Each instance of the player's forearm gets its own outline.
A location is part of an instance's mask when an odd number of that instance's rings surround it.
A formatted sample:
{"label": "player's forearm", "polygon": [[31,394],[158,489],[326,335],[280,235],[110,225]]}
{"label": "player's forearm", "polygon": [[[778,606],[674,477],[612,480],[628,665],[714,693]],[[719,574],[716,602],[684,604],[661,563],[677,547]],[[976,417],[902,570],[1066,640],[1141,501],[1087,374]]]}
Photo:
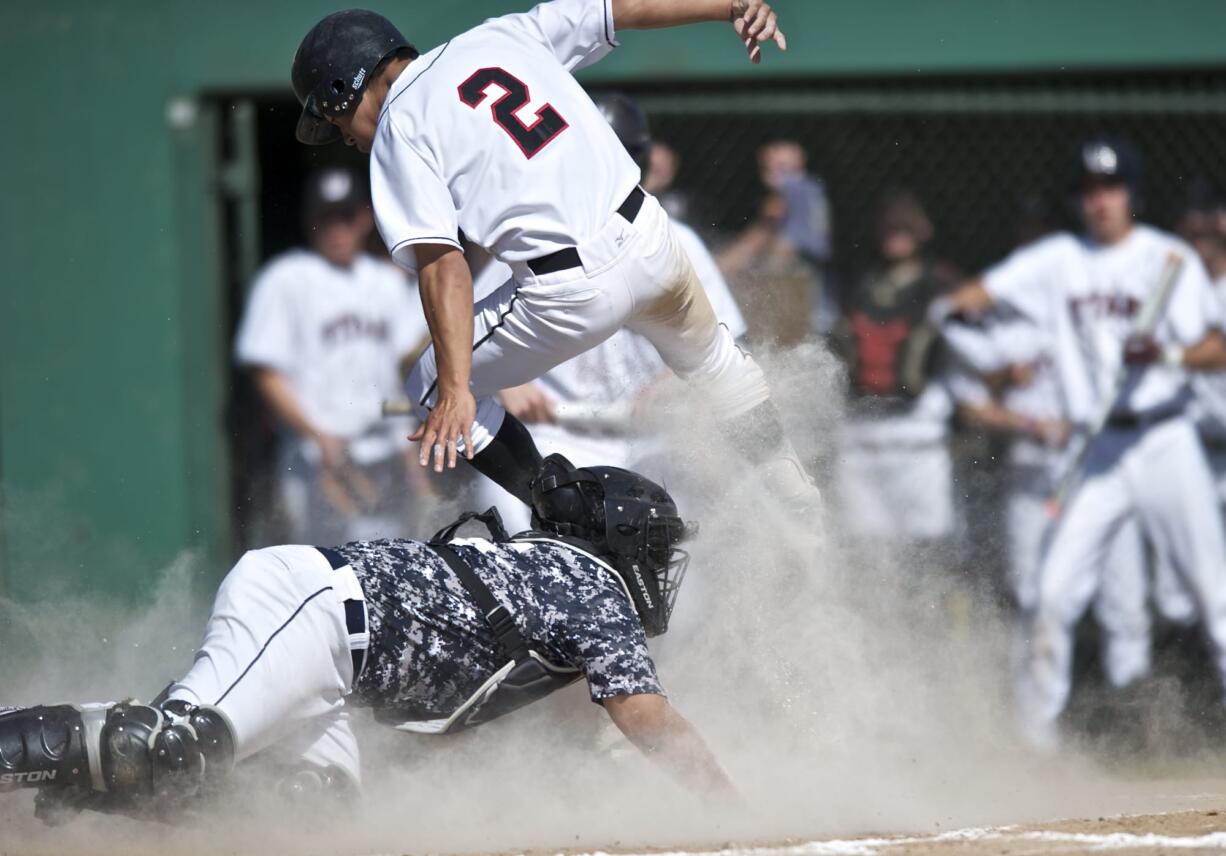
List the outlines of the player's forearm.
{"label": "player's forearm", "polygon": [[427,256],[428,260],[420,266],[419,290],[424,312],[431,335],[437,364],[439,391],[443,393],[468,388],[471,372],[473,331],[473,293],[471,275],[461,253],[453,249],[436,254],[423,253],[418,257]]}
{"label": "player's forearm", "polygon": [[964,404],[959,406],[959,416],[969,424],[996,433],[1013,434],[1032,436],[1035,432],[1035,421],[994,402],[975,405]]}
{"label": "player's forearm", "polygon": [[938,326],[956,316],[976,317],[989,311],[995,304],[995,300],[980,278],[965,281],[948,293],[935,299],[930,306],[928,312],[929,321]]}
{"label": "player's forearm", "polygon": [[612,11],[615,27],[619,29],[647,29],[669,27],[702,22],[731,21],[735,14],[735,5],[745,6],[744,0],[613,0]]}
{"label": "player's forearm", "polygon": [[1226,371],[1226,334],[1215,328],[1199,342],[1183,350],[1175,349],[1169,352],[1167,361],[1193,371]]}
{"label": "player's forearm", "polygon": [[254,382],[263,399],[279,418],[293,430],[303,437],[315,437],[317,431],[306,416],[293,392],[288,379],[279,371],[265,367],[254,369]]}
{"label": "player's forearm", "polygon": [[639,750],[672,777],[688,787],[697,788],[733,801],[739,799],[734,786],[702,738],[689,722],[676,711],[663,696],[640,695],[606,700],[605,706],[619,729]]}

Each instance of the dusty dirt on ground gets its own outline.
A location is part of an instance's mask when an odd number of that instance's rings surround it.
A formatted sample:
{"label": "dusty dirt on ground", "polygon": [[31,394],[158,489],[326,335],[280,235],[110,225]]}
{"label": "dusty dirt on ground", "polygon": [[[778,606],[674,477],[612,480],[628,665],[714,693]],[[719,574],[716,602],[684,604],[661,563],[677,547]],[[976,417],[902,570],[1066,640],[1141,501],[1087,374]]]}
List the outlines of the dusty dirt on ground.
{"label": "dusty dirt on ground", "polygon": [[[1213,780],[1116,783],[1102,794],[1103,805],[1133,806],[1127,812],[1084,818],[942,830],[937,823],[932,831],[923,833],[859,834],[846,837],[766,843],[744,846],[733,845],[657,851],[651,856],[1019,856],[1111,852],[1141,856],[1172,853],[1226,853],[1226,780]],[[598,852],[588,856],[606,856]]]}

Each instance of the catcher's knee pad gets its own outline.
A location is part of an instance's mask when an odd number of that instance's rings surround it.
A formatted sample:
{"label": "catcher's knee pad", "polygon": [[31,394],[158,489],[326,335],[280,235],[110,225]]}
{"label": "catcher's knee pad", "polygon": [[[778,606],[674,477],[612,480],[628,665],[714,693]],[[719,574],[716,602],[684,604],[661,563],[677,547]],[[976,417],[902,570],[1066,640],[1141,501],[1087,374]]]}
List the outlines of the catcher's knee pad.
{"label": "catcher's knee pad", "polygon": [[0,713],[0,790],[28,786],[65,785],[89,786],[91,773],[87,748],[87,736],[81,710],[71,705],[27,707]]}
{"label": "catcher's knee pad", "polygon": [[197,707],[180,700],[166,702],[160,707],[123,703],[110,709],[100,733],[99,756],[101,771],[101,789],[112,792],[129,793],[176,799],[193,796],[206,786],[217,782],[231,770],[234,758],[234,737],[221,712],[212,707]]}

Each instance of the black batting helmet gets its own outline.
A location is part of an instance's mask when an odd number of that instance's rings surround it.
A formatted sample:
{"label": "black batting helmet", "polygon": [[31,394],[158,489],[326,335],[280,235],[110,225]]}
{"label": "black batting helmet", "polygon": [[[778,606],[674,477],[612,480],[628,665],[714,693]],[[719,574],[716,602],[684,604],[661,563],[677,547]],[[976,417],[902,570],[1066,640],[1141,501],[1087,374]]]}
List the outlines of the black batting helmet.
{"label": "black batting helmet", "polygon": [[552,453],[531,485],[534,527],[550,533],[585,541],[613,567],[627,588],[648,637],[665,633],[689,558],[677,545],[694,531],[681,520],[675,502],[663,487],[634,472],[614,467],[575,468],[565,457]]}
{"label": "black batting helmet", "polygon": [[1138,192],[1141,175],[1141,162],[1136,150],[1126,141],[1112,137],[1100,136],[1084,141],[1079,148],[1074,175],[1074,187],[1078,192],[1095,185],[1118,184],[1126,186],[1135,199]]}
{"label": "black batting helmet", "polygon": [[389,20],[372,11],[356,9],[333,13],[322,19],[305,36],[294,57],[291,74],[294,91],[303,109],[295,133],[300,142],[316,145],[334,142],[341,138],[341,132],[325,119],[325,115],[337,116],[349,114],[360,101],[361,95],[378,65],[390,56],[403,49],[416,58],[417,50]]}
{"label": "black batting helmet", "polygon": [[635,100],[623,93],[613,92],[596,95],[593,99],[598,108],[632,158],[641,170],[646,170],[652,141],[648,121],[645,113]]}

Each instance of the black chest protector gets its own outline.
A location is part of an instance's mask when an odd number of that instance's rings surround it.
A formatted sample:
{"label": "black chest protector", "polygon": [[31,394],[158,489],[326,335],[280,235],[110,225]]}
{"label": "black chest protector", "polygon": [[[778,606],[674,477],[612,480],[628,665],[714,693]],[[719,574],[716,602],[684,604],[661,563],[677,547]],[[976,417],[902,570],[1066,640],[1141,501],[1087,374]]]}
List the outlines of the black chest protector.
{"label": "black chest protector", "polygon": [[491,508],[483,513],[467,512],[456,521],[435,534],[428,544],[447,564],[476,603],[492,630],[505,663],[455,711],[444,719],[404,722],[396,726],[399,730],[436,734],[447,733],[478,725],[517,710],[571,684],[581,676],[581,671],[573,666],[556,666],[531,648],[515,624],[511,613],[500,603],[481,579],[449,544],[461,526],[474,519],[485,524],[493,541],[503,544],[511,540],[496,509]]}

